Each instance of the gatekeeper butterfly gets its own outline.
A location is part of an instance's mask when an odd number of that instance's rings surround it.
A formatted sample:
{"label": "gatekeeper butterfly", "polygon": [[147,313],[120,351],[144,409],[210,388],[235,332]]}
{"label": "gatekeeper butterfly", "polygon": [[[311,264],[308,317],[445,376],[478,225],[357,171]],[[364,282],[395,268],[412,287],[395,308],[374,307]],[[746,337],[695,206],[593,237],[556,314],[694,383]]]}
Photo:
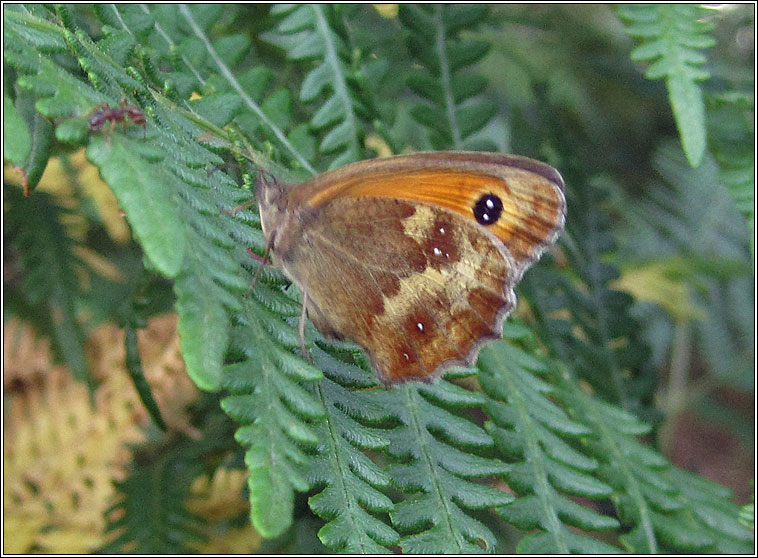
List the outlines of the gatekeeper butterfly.
{"label": "gatekeeper butterfly", "polygon": [[271,179],[259,179],[257,196],[262,228],[272,260],[303,292],[304,311],[324,336],[355,341],[366,350],[381,381],[390,384],[417,380],[430,381],[454,365],[472,366],[483,343],[502,336],[502,322],[516,305],[515,285],[546,248],[555,242],[563,228],[566,208],[563,179],[553,167],[526,157],[479,152],[429,152],[363,161],[320,175],[296,187]]}

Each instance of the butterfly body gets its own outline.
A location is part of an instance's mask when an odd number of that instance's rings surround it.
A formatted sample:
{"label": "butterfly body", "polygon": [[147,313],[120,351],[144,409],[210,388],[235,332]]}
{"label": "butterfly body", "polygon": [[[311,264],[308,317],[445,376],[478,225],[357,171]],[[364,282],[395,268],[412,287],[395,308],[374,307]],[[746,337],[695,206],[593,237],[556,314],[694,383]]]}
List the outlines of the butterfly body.
{"label": "butterfly body", "polygon": [[453,365],[472,365],[483,342],[501,337],[503,320],[517,304],[513,289],[523,273],[556,238],[562,229],[565,215],[562,177],[550,166],[523,157],[485,153],[438,152],[414,154],[360,162],[332,171],[295,187],[266,179],[259,183],[258,198],[262,228],[274,262],[305,294],[308,316],[320,331],[328,336],[354,340],[368,351],[377,374],[386,384],[416,380],[429,381]]}

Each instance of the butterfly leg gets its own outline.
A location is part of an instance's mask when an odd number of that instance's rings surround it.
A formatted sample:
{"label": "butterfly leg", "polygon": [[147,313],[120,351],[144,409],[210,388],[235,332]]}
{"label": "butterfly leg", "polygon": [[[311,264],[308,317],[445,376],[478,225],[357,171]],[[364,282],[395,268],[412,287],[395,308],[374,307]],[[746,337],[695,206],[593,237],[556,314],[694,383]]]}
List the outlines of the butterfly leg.
{"label": "butterfly leg", "polygon": [[303,356],[310,364],[314,364],[314,363],[309,352],[307,351],[305,343],[305,324],[307,312],[307,308],[308,298],[307,291],[303,291],[303,297],[302,310],[300,318],[299,323],[298,331],[301,349]]}
{"label": "butterfly leg", "polygon": [[266,252],[263,258],[262,258],[250,250],[248,248],[248,253],[255,259],[260,262],[249,285],[249,289],[252,291],[263,269],[266,265],[270,265],[267,261],[269,254],[269,248]]}

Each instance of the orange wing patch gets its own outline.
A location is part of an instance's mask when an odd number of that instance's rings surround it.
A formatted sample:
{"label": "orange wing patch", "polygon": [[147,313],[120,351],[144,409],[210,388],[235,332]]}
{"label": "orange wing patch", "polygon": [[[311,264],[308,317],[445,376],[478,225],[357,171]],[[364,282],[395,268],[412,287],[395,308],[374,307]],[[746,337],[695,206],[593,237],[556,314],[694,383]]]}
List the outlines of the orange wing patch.
{"label": "orange wing patch", "polygon": [[[551,181],[539,174],[521,168],[503,167],[498,170],[499,176],[481,174],[455,169],[416,170],[403,172],[377,172],[361,175],[341,183],[337,197],[371,197],[403,199],[446,208],[472,220],[476,220],[505,244],[518,268],[523,270],[538,258],[545,246],[553,242],[564,225],[565,201],[562,191]],[[309,204],[316,206],[334,197],[336,193],[327,189],[311,198]],[[498,214],[486,213],[486,203],[494,199]],[[484,212],[477,213],[477,203]]]}

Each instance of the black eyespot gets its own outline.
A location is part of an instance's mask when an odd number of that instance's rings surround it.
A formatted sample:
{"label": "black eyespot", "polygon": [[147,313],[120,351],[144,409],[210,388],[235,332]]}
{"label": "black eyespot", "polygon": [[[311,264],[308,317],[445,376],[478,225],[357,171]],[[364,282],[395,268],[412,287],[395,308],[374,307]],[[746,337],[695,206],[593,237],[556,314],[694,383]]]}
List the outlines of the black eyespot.
{"label": "black eyespot", "polygon": [[492,193],[481,196],[473,208],[474,215],[479,223],[486,226],[496,223],[502,214],[503,206],[501,199]]}

